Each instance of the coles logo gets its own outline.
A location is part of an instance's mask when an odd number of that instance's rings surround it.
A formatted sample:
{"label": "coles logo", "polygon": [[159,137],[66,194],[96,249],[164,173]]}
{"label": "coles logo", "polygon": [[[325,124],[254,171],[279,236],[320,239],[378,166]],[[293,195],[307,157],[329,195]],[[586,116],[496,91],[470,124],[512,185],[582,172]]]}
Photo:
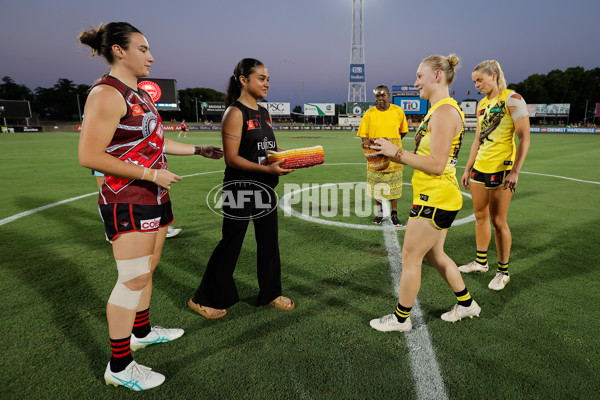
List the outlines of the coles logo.
{"label": "coles logo", "polygon": [[160,225],[160,223],[161,217],[157,217],[157,218],[145,220],[140,221],[140,224],[141,230],[149,230],[158,229]]}
{"label": "coles logo", "polygon": [[138,88],[142,89],[149,93],[155,103],[160,99],[162,95],[162,91],[158,85],[154,82],[145,80],[138,83]]}

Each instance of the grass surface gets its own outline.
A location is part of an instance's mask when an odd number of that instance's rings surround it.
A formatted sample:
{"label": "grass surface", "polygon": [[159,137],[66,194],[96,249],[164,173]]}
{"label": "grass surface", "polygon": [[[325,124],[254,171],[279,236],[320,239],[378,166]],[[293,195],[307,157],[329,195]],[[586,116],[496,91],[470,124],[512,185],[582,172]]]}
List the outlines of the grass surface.
{"label": "grass surface", "polygon": [[[167,241],[155,280],[150,323],[186,329],[186,334],[175,342],[143,348],[134,354],[135,360],[168,376],[164,385],[141,394],[105,386],[102,376],[110,355],[104,307],[116,280],[116,268],[98,216],[96,194],[38,212],[0,225],[0,310],[3,344],[0,348],[0,372],[5,381],[0,390],[1,399],[86,399],[131,397],[189,399],[349,399],[416,398],[416,390],[404,334],[380,333],[369,328],[368,320],[392,312],[397,302],[382,232],[318,224],[280,214],[279,226],[284,294],[296,300],[297,308],[289,313],[256,305],[256,250],[253,229],[249,229],[235,274],[241,300],[223,320],[207,321],[188,309],[186,303],[199,283],[210,254],[220,238],[221,219],[206,206],[206,193],[222,181],[222,175],[223,161],[171,156],[168,161],[171,171],[186,177],[171,190],[177,227],[184,228],[180,235]],[[600,373],[598,327],[600,311],[600,273],[597,260],[600,237],[600,185],[547,175],[600,182],[600,137],[596,135],[540,135],[532,135],[532,145],[508,216],[512,233],[511,280],[506,289],[495,293],[486,288],[494,273],[464,275],[466,285],[483,310],[480,318],[449,325],[438,317],[455,303],[455,296],[431,266],[425,263],[419,300],[449,399],[598,398]],[[29,210],[95,191],[95,178],[77,163],[77,133],[41,134],[0,134],[1,220]],[[350,132],[277,132],[280,147],[289,148],[324,145],[327,165],[297,171],[281,179],[278,193],[282,197],[285,184],[361,182],[365,179],[364,159],[358,141]],[[459,265],[473,260],[475,253],[474,222],[450,228],[445,250]],[[219,145],[218,132],[190,133],[185,142]],[[411,201],[411,186],[406,186],[398,207],[400,218],[405,223]],[[370,226],[370,218],[340,215],[322,219]],[[458,165],[465,165],[473,133],[467,134]],[[458,219],[472,215],[470,198],[466,197]],[[491,267],[497,258],[493,241],[488,255]],[[354,199],[344,205],[340,197],[338,206],[354,208]],[[405,168],[404,180],[410,183],[411,169]],[[403,141],[406,148],[412,149],[412,140]],[[168,138],[175,138],[178,132],[167,132]],[[405,232],[398,230],[400,245]]]}

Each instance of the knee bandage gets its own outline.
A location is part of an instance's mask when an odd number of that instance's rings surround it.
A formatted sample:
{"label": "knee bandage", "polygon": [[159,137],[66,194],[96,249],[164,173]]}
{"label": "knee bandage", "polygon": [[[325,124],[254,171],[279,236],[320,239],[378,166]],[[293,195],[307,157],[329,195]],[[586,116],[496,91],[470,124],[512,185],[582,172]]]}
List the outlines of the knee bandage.
{"label": "knee bandage", "polygon": [[152,255],[126,260],[116,260],[118,272],[118,280],[114,288],[108,301],[111,304],[131,310],[136,310],[142,294],[143,289],[137,291],[129,289],[124,283],[150,272],[150,268]]}
{"label": "knee bandage", "polygon": [[513,121],[517,121],[525,117],[529,116],[526,103],[523,98],[517,99],[512,96],[507,99],[507,106],[516,108],[511,112],[511,117]]}

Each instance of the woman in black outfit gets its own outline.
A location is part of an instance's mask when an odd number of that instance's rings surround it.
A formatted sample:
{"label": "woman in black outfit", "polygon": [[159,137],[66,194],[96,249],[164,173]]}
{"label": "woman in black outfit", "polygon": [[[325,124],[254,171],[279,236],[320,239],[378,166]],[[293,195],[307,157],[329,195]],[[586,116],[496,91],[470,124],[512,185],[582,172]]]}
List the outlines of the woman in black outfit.
{"label": "woman in black outfit", "polygon": [[284,160],[267,165],[267,150],[280,151],[271,127],[271,117],[266,109],[258,105],[257,100],[266,97],[269,87],[269,73],[263,63],[255,59],[247,58],[240,61],[235,68],[228,85],[226,100],[227,109],[223,117],[222,136],[226,167],[223,188],[223,217],[222,239],[214,250],[206,268],[202,281],[195,294],[187,304],[205,318],[216,319],[225,316],[228,308],[239,301],[233,274],[250,219],[253,220],[257,245],[257,271],[259,287],[258,305],[268,305],[284,310],[292,310],[296,306],[292,300],[281,295],[281,267],[278,242],[277,199],[274,191],[280,176],[293,172],[279,166]]}

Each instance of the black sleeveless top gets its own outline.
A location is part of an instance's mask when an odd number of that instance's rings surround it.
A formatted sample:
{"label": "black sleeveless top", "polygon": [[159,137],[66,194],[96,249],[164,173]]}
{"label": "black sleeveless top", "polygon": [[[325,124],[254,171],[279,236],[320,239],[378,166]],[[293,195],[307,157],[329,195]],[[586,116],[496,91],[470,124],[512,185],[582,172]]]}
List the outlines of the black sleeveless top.
{"label": "black sleeveless top", "polygon": [[[258,111],[247,107],[237,100],[230,106],[238,108],[242,112],[243,118],[243,125],[242,136],[238,152],[238,155],[252,162],[260,164],[266,165],[267,161],[266,150],[277,151],[277,145],[275,137],[271,127],[271,122],[268,111],[263,106],[258,106]],[[278,183],[279,177],[275,175],[247,171],[234,168],[227,166],[225,170],[225,181],[240,180],[254,180],[268,185],[274,188]]]}

